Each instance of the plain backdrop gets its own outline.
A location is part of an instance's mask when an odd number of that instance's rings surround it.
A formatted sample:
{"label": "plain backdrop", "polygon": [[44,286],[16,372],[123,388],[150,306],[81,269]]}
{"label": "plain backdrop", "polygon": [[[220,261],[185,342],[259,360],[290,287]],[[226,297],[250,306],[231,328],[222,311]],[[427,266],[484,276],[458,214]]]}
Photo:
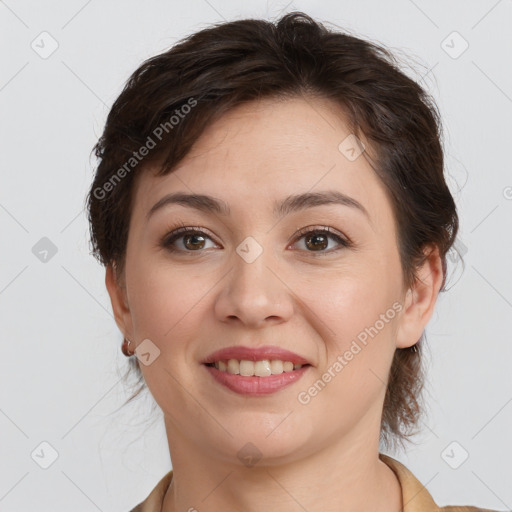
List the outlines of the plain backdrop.
{"label": "plain backdrop", "polygon": [[458,204],[461,222],[458,246],[466,261],[464,270],[455,253],[450,253],[450,290],[440,296],[437,309],[427,328],[427,416],[420,434],[404,453],[395,454],[425,486],[439,504],[475,505],[502,510],[512,510],[512,380],[512,174],[509,154],[512,140],[512,72],[510,62],[512,46],[512,4],[511,0],[453,1],[398,0],[393,2],[351,0],[282,2],[210,0],[169,1],[101,0],[36,1],[0,0],[1,64],[0,68],[1,150],[0,223],[2,246],[0,272],[1,357],[0,362],[0,511],[127,511],[144,498],[171,466],[160,410],[153,412],[149,392],[134,404],[117,410],[129,394],[120,380],[128,361],[120,352],[121,335],[113,319],[102,268],[90,254],[84,199],[96,166],[90,150],[101,133],[108,110],[130,74],[147,58],[167,49],[180,38],[216,22],[251,17],[273,18],[295,9],[389,47],[413,66],[404,70],[429,90],[438,102],[445,129],[446,167],[450,186]]}

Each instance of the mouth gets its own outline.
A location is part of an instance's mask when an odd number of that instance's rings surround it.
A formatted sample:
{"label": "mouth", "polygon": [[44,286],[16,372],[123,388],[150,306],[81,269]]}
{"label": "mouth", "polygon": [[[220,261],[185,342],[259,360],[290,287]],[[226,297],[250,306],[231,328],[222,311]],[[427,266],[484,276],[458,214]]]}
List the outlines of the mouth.
{"label": "mouth", "polygon": [[227,364],[228,361],[233,360],[239,363],[245,361],[249,362],[278,361],[285,363],[291,363],[295,365],[299,364],[304,365],[311,364],[308,360],[298,354],[280,347],[268,345],[254,348],[240,345],[241,346],[233,346],[218,350],[212,353],[201,362],[205,364],[218,363],[222,361]]}
{"label": "mouth", "polygon": [[[225,371],[215,367],[215,363],[203,364],[204,367],[213,378],[211,382],[215,384],[220,384],[221,388],[247,397],[251,396],[255,397],[275,393],[291,385],[299,380],[310,368],[311,364],[301,365],[297,365],[289,371],[284,370],[280,373],[272,374],[262,377],[255,375],[253,370],[251,375],[243,375],[243,373],[249,373],[251,368],[244,365],[244,359],[241,362],[242,373],[229,373],[228,368],[230,361],[235,361],[237,366],[239,361],[233,360],[228,360]],[[233,371],[236,371],[235,363],[231,363]],[[266,369],[266,373],[268,373],[268,366],[265,365]],[[276,366],[283,362],[279,361]]]}
{"label": "mouth", "polygon": [[214,368],[221,372],[248,377],[258,377],[265,378],[274,375],[280,375],[284,373],[288,373],[299,370],[303,367],[307,366],[311,366],[309,363],[303,364],[275,359],[268,359],[253,361],[245,359],[240,360],[231,358],[233,359],[220,360],[209,363],[205,363],[206,366]]}
{"label": "mouth", "polygon": [[209,355],[202,363],[213,379],[224,387],[239,394],[256,396],[269,394],[280,390],[297,381],[313,365],[303,357],[290,351],[274,346],[269,346],[254,348],[238,346],[219,350]]}

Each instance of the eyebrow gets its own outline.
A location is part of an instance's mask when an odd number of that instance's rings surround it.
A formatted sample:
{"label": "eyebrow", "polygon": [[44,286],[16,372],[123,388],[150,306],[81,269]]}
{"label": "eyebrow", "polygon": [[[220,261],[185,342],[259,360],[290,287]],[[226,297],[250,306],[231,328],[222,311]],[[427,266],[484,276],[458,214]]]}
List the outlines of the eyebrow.
{"label": "eyebrow", "polygon": [[[335,190],[330,190],[319,192],[310,192],[286,197],[283,201],[274,203],[273,212],[274,216],[284,216],[294,212],[301,211],[310,208],[323,205],[337,204],[353,208],[361,212],[370,220],[369,214],[362,204],[353,198]],[[214,213],[226,216],[230,216],[230,208],[227,203],[211,196],[200,194],[191,194],[178,192],[166,195],[159,200],[147,213],[147,221],[157,211],[170,204],[177,204],[208,213]]]}

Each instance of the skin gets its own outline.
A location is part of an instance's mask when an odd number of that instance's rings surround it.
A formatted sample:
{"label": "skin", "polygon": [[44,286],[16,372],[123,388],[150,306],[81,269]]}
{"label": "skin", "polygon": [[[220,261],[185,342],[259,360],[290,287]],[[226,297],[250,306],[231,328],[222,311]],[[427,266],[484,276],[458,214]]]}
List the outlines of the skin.
{"label": "skin", "polygon": [[[339,110],[326,100],[305,97],[280,101],[266,99],[235,108],[206,130],[189,153],[169,176],[157,177],[150,166],[138,177],[129,233],[125,272],[116,280],[114,267],[107,267],[106,282],[117,324],[124,335],[137,344],[148,337],[160,351],[159,357],[141,369],[150,391],[163,412],[175,478],[165,494],[163,511],[203,510],[294,511],[376,510],[397,512],[402,505],[400,484],[391,469],[378,458],[380,425],[388,374],[395,349],[412,346],[419,339],[432,314],[442,281],[441,259],[434,247],[417,273],[419,279],[409,290],[404,286],[396,238],[396,224],[387,192],[364,156],[372,149],[363,138],[367,152],[351,162],[337,148],[350,133]],[[216,383],[200,361],[215,350],[238,344],[252,346],[277,345],[302,355],[313,365],[298,382],[265,397],[243,397]],[[300,404],[296,396],[320,378],[365,327],[372,326],[397,300],[403,308],[307,405]],[[336,189],[361,202],[370,218],[352,206],[322,205],[276,219],[272,215],[273,202],[292,194]],[[173,204],[159,210],[146,222],[147,211],[166,194],[177,192],[209,194],[228,203],[232,214],[226,217]],[[205,230],[204,245],[182,237],[175,241],[176,254],[160,245],[176,221]],[[334,232],[350,239],[353,245],[346,248],[330,237],[307,246],[308,235],[293,237],[298,228],[330,226]],[[236,247],[250,235],[264,250],[251,264],[238,255]],[[263,456],[252,468],[243,464],[236,454],[250,441]]]}

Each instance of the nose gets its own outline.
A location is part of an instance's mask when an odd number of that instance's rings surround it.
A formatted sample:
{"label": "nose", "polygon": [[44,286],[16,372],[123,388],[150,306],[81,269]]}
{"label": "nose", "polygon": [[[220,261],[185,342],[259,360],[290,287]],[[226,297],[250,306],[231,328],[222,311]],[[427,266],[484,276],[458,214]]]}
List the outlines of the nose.
{"label": "nose", "polygon": [[216,299],[215,306],[215,313],[218,319],[223,322],[239,323],[247,327],[259,329],[270,324],[278,324],[289,320],[294,312],[292,293],[285,280],[280,274],[274,259],[266,253],[271,251],[264,251],[254,261],[248,262],[236,253],[232,269],[222,281],[223,286]]}

